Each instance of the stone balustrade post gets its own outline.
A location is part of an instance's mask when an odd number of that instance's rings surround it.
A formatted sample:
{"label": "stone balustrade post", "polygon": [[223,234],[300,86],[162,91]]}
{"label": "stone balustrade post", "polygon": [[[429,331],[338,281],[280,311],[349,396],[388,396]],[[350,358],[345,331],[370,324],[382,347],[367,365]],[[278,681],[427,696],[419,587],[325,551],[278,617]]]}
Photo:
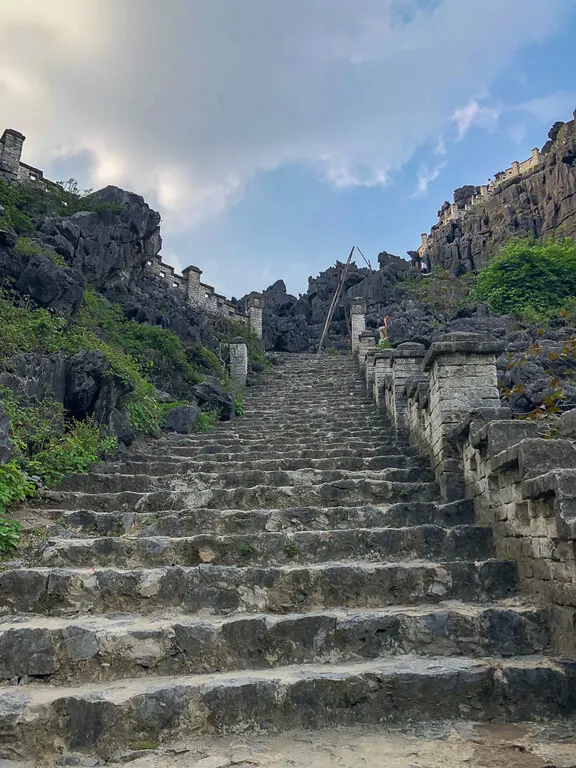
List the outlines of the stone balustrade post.
{"label": "stone balustrade post", "polygon": [[399,345],[393,351],[391,362],[392,386],[391,396],[389,404],[389,415],[396,426],[404,426],[407,405],[406,386],[407,380],[413,375],[422,372],[422,362],[426,352],[423,344],[407,342]]}
{"label": "stone balustrade post", "polygon": [[376,347],[367,350],[365,360],[365,376],[366,388],[369,395],[372,396],[373,392],[373,388],[375,375],[374,370],[374,361],[376,353]]}
{"label": "stone balustrade post", "polygon": [[263,335],[263,303],[261,295],[253,295],[248,298],[247,305],[247,313],[249,320],[249,325],[259,339],[262,339]]}
{"label": "stone balustrade post", "polygon": [[365,376],[367,356],[370,351],[375,349],[376,343],[373,331],[366,330],[359,333],[358,361],[362,376]]}
{"label": "stone balustrade post", "polygon": [[384,408],[385,402],[385,394],[384,385],[387,377],[391,375],[391,370],[393,351],[392,349],[380,349],[376,348],[374,356],[373,365],[374,372],[373,393],[374,399],[378,408]]}
{"label": "stone balustrade post", "polygon": [[424,359],[423,367],[430,375],[430,395],[429,400],[431,445],[430,449],[433,468],[443,498],[448,502],[464,497],[464,482],[461,449],[456,434],[464,418],[478,408],[500,409],[500,402],[497,384],[496,355],[504,349],[502,342],[474,333],[451,333],[443,336],[431,346]]}
{"label": "stone balustrade post", "polygon": [[248,351],[246,343],[244,339],[240,337],[236,337],[231,341],[229,346],[230,360],[230,376],[235,385],[239,389],[243,389],[246,385],[248,369]]}
{"label": "stone balustrade post", "polygon": [[351,326],[351,349],[353,355],[358,353],[359,345],[359,335],[366,330],[365,320],[366,310],[366,304],[364,299],[360,298],[353,298],[350,308]]}

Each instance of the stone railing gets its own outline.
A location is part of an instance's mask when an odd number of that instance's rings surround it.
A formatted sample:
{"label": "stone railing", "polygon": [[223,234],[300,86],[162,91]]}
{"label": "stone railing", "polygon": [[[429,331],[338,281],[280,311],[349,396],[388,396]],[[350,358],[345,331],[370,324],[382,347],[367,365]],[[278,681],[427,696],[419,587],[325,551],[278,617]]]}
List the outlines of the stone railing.
{"label": "stone railing", "polygon": [[356,354],[369,391],[397,428],[408,432],[411,443],[430,458],[442,498],[445,503],[467,501],[474,505],[477,523],[492,527],[496,556],[517,561],[520,588],[550,607],[553,642],[558,652],[574,654],[576,646],[576,410],[565,413],[560,420],[561,438],[542,439],[537,423],[512,419],[510,409],[501,407],[497,387],[496,356],[502,349],[501,343],[477,334],[449,334],[441,338],[426,351],[422,345],[404,344],[395,349],[379,350],[369,346],[363,332],[360,336]]}

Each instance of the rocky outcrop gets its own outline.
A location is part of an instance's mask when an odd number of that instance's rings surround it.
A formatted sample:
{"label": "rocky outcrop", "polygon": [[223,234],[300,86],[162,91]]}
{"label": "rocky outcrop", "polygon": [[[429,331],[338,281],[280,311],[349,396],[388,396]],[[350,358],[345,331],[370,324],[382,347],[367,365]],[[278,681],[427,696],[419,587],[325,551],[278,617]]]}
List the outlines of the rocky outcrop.
{"label": "rocky outcrop", "polygon": [[[423,259],[429,267],[440,266],[456,274],[484,267],[504,244],[513,236],[545,236],[554,233],[576,236],[576,120],[565,124],[555,124],[549,134],[550,140],[543,148],[543,161],[531,171],[505,181],[488,196],[481,198],[458,218],[443,225],[438,224],[432,227]],[[455,191],[454,199],[461,207],[469,201],[471,186]]]}
{"label": "rocky outcrop", "polygon": [[98,210],[80,212],[68,217],[47,217],[39,223],[39,232],[44,242],[53,247],[58,254],[64,258],[69,265],[81,272],[90,284],[103,293],[114,285],[124,285],[127,291],[138,277],[148,259],[158,254],[161,248],[160,223],[160,214],[149,207],[141,196],[112,186],[109,186],[89,196],[90,206]]}
{"label": "rocky outcrop", "polygon": [[9,434],[9,421],[5,411],[3,403],[0,400],[0,466],[10,460],[13,450],[8,434]]}

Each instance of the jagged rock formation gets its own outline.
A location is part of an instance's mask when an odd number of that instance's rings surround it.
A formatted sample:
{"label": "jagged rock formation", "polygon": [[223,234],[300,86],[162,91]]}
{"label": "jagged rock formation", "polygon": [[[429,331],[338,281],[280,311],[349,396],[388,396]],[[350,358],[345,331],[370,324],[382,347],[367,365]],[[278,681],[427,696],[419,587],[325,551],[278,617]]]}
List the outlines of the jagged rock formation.
{"label": "jagged rock formation", "polygon": [[428,467],[400,434],[376,416],[350,360],[299,355],[269,374],[265,388],[249,393],[245,420],[204,435],[172,436],[85,475],[70,476],[40,509],[60,526],[27,565],[6,562],[0,574],[0,608],[6,616],[0,628],[0,743],[3,753],[41,757],[45,766],[59,751],[131,758],[128,748],[144,741],[151,745],[201,733],[450,719],[518,721],[568,715],[574,708],[574,665],[543,656],[549,642],[546,611],[517,600],[514,564],[493,558],[491,529],[476,526],[469,502],[442,504]]}
{"label": "jagged rock formation", "polygon": [[[423,256],[428,267],[441,266],[456,274],[484,267],[504,244],[513,236],[545,236],[553,233],[576,236],[576,119],[565,124],[556,122],[549,134],[550,140],[543,148],[543,161],[531,171],[505,181],[489,196],[480,198],[465,214],[452,221],[432,227]],[[470,200],[474,187],[464,187],[455,192],[454,201],[461,207]]]}
{"label": "jagged rock formation", "polygon": [[[331,302],[338,285],[343,264],[338,263],[316,276],[308,278],[308,292],[299,298],[287,294],[285,283],[279,280],[262,293],[264,308],[264,342],[267,349],[290,352],[306,352],[316,349],[321,336]],[[346,349],[349,345],[349,335],[345,313],[352,298],[359,296],[367,299],[371,312],[369,320],[375,328],[380,310],[394,297],[398,277],[407,273],[409,265],[406,261],[383,251],[378,257],[380,269],[372,271],[367,268],[358,268],[355,263],[351,264],[344,284],[343,299],[335,314],[325,346]]]}

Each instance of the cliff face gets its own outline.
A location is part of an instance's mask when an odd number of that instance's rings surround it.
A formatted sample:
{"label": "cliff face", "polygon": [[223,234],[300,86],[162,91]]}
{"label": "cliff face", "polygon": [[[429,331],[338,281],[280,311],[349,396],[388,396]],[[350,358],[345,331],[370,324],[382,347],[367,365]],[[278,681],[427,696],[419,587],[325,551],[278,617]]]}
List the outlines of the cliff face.
{"label": "cliff face", "polygon": [[543,162],[532,171],[504,182],[489,196],[476,203],[460,218],[443,225],[437,224],[432,229],[423,258],[428,267],[440,266],[456,274],[484,267],[505,243],[513,236],[545,236],[553,233],[576,236],[576,120],[565,124],[555,124],[549,135],[551,139],[543,149]]}

